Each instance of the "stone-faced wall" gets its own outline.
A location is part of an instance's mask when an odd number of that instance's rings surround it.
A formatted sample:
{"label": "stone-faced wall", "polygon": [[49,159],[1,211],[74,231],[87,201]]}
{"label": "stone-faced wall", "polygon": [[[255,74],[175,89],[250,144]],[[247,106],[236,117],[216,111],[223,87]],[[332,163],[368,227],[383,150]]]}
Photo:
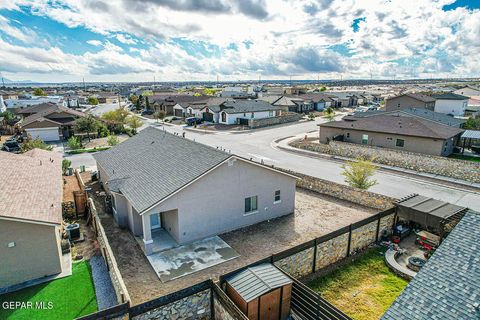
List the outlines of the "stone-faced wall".
{"label": "stone-faced wall", "polygon": [[381,218],[380,222],[379,231],[379,238],[384,230],[390,230],[392,229],[395,216],[393,213],[389,215]]}
{"label": "stone-faced wall", "polygon": [[317,270],[324,268],[346,257],[347,256],[348,238],[348,232],[334,238],[324,242],[317,245],[316,266]]}
{"label": "stone-faced wall", "polygon": [[375,242],[376,238],[376,233],[378,221],[374,221],[353,230],[352,231],[350,249],[350,253],[351,253],[357,250],[362,249],[370,245]]}
{"label": "stone-faced wall", "polygon": [[236,320],[235,317],[231,315],[223,305],[216,294],[214,292],[214,320]]}
{"label": "stone-faced wall", "polygon": [[158,308],[150,310],[140,315],[132,317],[132,319],[139,320],[162,319],[194,320],[207,320],[211,319],[210,308],[210,290],[206,290],[193,295],[176,301]]}
{"label": "stone-faced wall", "polygon": [[312,247],[277,261],[274,264],[289,274],[296,278],[300,278],[305,276],[311,273],[313,264],[314,247]]}
{"label": "stone-faced wall", "polygon": [[274,125],[292,122],[298,121],[301,119],[302,115],[294,113],[290,113],[281,116],[268,118],[258,119],[249,119],[249,127],[253,129],[253,128],[257,128]]}
{"label": "stone-faced wall", "polygon": [[370,146],[361,145],[343,142],[333,141],[328,144],[314,143],[302,140],[296,140],[289,144],[293,147],[338,156],[353,158],[359,157],[373,159],[377,163],[397,167],[449,177],[477,183],[480,183],[480,164],[473,162],[423,154]]}
{"label": "stone-faced wall", "polygon": [[307,175],[302,174],[289,170],[278,168],[276,169],[287,172],[301,178],[297,180],[297,187],[307,189],[322,194],[359,204],[368,207],[383,210],[385,210],[393,207],[393,203],[396,199],[371,192],[336,183]]}

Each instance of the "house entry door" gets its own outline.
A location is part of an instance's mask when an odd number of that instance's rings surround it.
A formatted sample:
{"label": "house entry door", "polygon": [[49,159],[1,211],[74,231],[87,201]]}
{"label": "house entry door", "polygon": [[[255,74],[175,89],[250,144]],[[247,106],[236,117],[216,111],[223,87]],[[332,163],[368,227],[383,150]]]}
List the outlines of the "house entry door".
{"label": "house entry door", "polygon": [[150,219],[151,229],[157,229],[161,227],[160,222],[160,218],[158,213],[154,214],[152,214],[150,215]]}

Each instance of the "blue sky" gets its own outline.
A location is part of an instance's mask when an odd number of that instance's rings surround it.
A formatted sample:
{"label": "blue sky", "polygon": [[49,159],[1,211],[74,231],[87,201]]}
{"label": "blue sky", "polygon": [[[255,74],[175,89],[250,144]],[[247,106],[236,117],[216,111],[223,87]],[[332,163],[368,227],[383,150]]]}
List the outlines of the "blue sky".
{"label": "blue sky", "polygon": [[396,1],[374,0],[365,1],[343,0],[216,0],[205,1],[185,0],[95,0],[0,0],[0,71],[4,77],[14,80],[30,79],[36,81],[79,81],[83,78],[92,81],[149,81],[155,76],[158,80],[214,80],[218,76],[226,80],[269,78],[274,79],[305,79],[370,78],[398,78],[445,76],[479,76],[480,70],[480,0],[408,0]]}

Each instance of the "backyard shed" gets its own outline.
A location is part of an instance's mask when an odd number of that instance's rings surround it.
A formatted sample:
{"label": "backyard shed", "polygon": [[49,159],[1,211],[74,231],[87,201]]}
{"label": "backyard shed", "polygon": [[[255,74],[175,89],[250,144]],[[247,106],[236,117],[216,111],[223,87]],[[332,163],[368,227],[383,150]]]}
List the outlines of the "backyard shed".
{"label": "backyard shed", "polygon": [[256,266],[250,267],[226,279],[226,293],[249,319],[254,320],[282,320],[287,319],[290,313],[290,303],[292,287],[292,280],[273,265],[268,263],[264,263]]}

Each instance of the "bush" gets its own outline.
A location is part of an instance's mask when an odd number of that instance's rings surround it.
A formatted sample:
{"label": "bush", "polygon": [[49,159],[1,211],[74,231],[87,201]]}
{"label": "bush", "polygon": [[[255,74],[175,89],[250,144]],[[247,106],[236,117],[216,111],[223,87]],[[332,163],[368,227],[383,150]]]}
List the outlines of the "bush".
{"label": "bush", "polygon": [[80,139],[77,137],[73,136],[69,138],[67,143],[70,149],[75,150],[80,149],[82,147]]}
{"label": "bush", "polygon": [[65,159],[63,160],[62,161],[62,169],[63,175],[65,175],[68,169],[71,165],[72,162],[69,160]]}
{"label": "bush", "polygon": [[97,131],[99,137],[106,137],[110,135],[110,131],[108,129],[106,125],[102,124],[100,124]]}
{"label": "bush", "polygon": [[117,136],[113,135],[109,135],[107,139],[107,141],[110,146],[114,146],[118,144],[120,142]]}

